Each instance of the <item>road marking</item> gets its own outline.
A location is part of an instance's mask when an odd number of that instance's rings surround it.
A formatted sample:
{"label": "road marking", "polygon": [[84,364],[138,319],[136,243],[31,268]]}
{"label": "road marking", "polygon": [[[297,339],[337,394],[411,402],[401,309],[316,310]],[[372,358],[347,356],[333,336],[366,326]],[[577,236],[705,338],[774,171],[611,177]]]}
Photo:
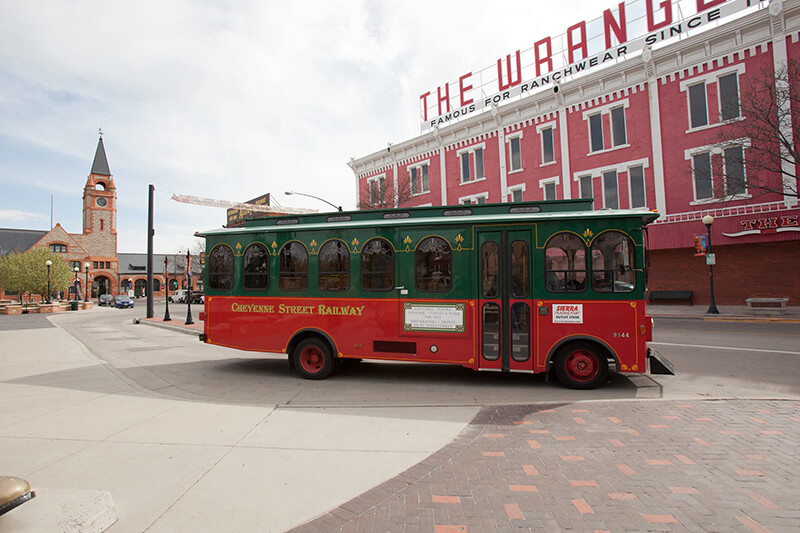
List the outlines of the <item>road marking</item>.
{"label": "road marking", "polygon": [[749,348],[725,347],[719,346],[697,345],[673,343],[655,342],[651,342],[648,344],[667,346],[686,347],[710,349],[729,350],[739,351],[758,352],[779,354],[800,355],[800,352],[772,350],[768,350]]}

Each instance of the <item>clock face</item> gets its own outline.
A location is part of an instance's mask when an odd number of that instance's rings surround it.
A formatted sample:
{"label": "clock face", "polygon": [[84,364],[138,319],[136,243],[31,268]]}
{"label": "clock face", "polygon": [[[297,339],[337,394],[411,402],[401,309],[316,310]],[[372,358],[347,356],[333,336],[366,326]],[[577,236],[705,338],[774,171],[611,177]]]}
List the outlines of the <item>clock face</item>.
{"label": "clock face", "polygon": [[96,203],[97,205],[101,207],[105,207],[107,204],[107,200],[108,199],[100,197],[102,198],[97,198]]}

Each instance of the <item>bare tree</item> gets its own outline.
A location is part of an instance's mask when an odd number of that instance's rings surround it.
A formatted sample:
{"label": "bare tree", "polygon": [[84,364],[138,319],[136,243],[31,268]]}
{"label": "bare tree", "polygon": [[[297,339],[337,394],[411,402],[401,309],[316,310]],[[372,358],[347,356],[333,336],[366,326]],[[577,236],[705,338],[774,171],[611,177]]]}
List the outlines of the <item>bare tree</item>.
{"label": "bare tree", "polygon": [[411,180],[407,177],[401,176],[398,180],[398,185],[396,193],[392,183],[382,180],[376,180],[369,182],[366,194],[361,196],[360,200],[357,206],[360,210],[381,209],[385,209],[405,206],[417,191],[413,191]]}
{"label": "bare tree", "polygon": [[[759,190],[763,192],[797,197],[800,141],[800,68],[800,62],[792,61],[774,72],[771,68],[766,68],[751,78],[741,88],[738,101],[721,102],[724,120],[727,110],[733,109],[733,119],[728,119],[726,125],[720,128],[715,151],[722,152],[724,183],[715,185],[717,197],[732,196],[731,192],[738,193]],[[737,116],[736,105],[740,111]]]}

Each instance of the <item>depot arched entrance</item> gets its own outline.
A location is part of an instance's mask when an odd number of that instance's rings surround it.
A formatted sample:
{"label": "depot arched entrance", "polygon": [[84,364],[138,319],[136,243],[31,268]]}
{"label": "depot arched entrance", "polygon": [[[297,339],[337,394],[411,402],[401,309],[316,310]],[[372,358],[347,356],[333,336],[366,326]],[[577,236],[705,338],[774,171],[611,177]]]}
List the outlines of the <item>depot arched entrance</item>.
{"label": "depot arched entrance", "polygon": [[138,298],[139,297],[146,296],[147,283],[145,279],[136,279],[134,285],[134,296]]}
{"label": "depot arched entrance", "polygon": [[103,294],[107,294],[111,292],[111,283],[109,278],[103,275],[99,275],[94,278],[91,287],[91,297],[94,298],[98,297]]}

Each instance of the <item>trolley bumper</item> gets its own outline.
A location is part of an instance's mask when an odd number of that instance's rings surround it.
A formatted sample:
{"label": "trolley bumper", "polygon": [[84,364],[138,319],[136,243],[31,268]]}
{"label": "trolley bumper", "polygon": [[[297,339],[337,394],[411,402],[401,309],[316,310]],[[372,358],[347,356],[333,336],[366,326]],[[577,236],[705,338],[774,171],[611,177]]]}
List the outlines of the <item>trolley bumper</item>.
{"label": "trolley bumper", "polygon": [[650,370],[650,374],[667,375],[675,375],[674,365],[662,355],[649,348],[647,350],[647,358],[649,362]]}

